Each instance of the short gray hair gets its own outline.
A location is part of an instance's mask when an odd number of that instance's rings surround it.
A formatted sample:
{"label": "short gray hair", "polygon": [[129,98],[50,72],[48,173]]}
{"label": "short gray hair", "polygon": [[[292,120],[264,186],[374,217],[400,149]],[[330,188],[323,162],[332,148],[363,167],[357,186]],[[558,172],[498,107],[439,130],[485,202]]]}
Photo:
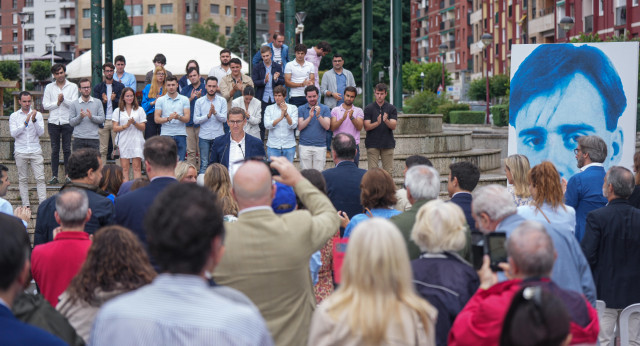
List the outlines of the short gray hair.
{"label": "short gray hair", "polygon": [[552,270],[555,259],[555,249],[551,238],[546,231],[543,225],[536,221],[525,221],[515,228],[507,240],[506,247],[508,255],[519,269],[525,277],[542,277],[549,276]]}
{"label": "short gray hair", "polygon": [[607,156],[607,146],[604,140],[600,137],[593,135],[588,136],[582,136],[578,138],[578,143],[581,149],[582,153],[588,154],[591,161],[598,163],[603,163]]}
{"label": "short gray hair", "polygon": [[612,166],[609,170],[606,176],[606,185],[612,184],[614,194],[618,197],[627,199],[632,193],[635,187],[634,177],[630,170],[624,167],[620,166]]}
{"label": "short gray hair", "polygon": [[61,224],[67,227],[77,227],[84,224],[89,206],[88,196],[84,190],[73,188],[67,188],[57,195],[55,204],[57,213],[60,218]]}
{"label": "short gray hair", "polygon": [[415,200],[430,200],[435,199],[438,197],[440,190],[440,178],[438,172],[432,167],[425,165],[417,165],[409,168],[405,176],[405,185]]}
{"label": "short gray hair", "polygon": [[493,184],[477,188],[472,194],[472,208],[473,214],[478,215],[485,212],[491,220],[496,221],[501,220],[506,217],[511,215],[517,213],[517,207],[511,195],[505,187],[497,184]]}

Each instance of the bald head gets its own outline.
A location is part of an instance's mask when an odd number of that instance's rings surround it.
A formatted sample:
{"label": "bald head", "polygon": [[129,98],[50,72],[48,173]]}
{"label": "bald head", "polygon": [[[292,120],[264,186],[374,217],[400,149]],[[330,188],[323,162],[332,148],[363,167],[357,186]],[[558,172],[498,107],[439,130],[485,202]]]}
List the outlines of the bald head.
{"label": "bald head", "polygon": [[273,194],[273,187],[271,174],[269,169],[264,163],[257,161],[248,161],[238,168],[233,178],[233,193],[241,210],[249,207],[266,205],[270,207]]}

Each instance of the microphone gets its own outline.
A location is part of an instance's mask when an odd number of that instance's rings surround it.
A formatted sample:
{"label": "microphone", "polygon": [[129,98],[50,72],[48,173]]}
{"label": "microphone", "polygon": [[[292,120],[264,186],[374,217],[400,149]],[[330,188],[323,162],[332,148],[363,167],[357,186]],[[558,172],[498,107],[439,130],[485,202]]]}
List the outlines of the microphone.
{"label": "microphone", "polygon": [[245,154],[240,143],[238,143],[238,146],[241,151],[243,155],[243,159],[245,156]]}

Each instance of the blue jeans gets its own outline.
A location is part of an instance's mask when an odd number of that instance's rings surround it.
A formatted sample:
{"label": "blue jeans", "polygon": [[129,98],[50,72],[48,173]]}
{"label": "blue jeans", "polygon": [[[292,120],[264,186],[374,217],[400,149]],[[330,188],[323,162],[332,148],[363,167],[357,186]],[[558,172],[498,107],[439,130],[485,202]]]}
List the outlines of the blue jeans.
{"label": "blue jeans", "polygon": [[333,131],[327,130],[326,133],[326,144],[327,152],[331,153],[331,146],[333,135]]}
{"label": "blue jeans", "polygon": [[299,96],[295,97],[290,97],[289,102],[289,104],[296,105],[294,106],[299,107],[307,103],[306,97],[304,96]]}
{"label": "blue jeans", "polygon": [[199,173],[203,175],[208,167],[211,150],[213,149],[213,145],[214,139],[210,140],[199,138],[200,158],[200,169]]}
{"label": "blue jeans", "polygon": [[359,162],[360,154],[359,145],[357,145],[356,148],[356,154],[354,160],[354,164],[355,162],[356,166],[359,166]]}
{"label": "blue jeans", "polygon": [[293,163],[296,150],[296,148],[295,147],[289,148],[283,148],[279,149],[268,147],[267,148],[267,155],[268,159],[271,159],[271,157],[276,157],[280,156],[284,157],[291,162]]}
{"label": "blue jeans", "polygon": [[176,142],[178,155],[178,160],[181,161],[185,161],[187,143],[186,145],[186,135],[179,135],[177,136],[168,136],[170,137]]}

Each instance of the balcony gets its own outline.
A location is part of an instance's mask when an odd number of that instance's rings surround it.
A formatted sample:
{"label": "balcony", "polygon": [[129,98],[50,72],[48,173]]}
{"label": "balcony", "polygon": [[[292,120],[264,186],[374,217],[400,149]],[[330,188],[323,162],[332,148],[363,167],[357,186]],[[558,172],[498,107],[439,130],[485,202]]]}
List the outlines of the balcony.
{"label": "balcony", "polygon": [[470,14],[470,24],[474,24],[481,21],[482,19],[482,10],[478,10]]}
{"label": "balcony", "polygon": [[584,17],[584,31],[585,33],[589,33],[593,31],[593,15],[589,15]]}
{"label": "balcony", "polygon": [[450,50],[452,50],[456,48],[456,44],[455,40],[450,40],[447,44]]}
{"label": "balcony", "polygon": [[616,7],[615,25],[616,26],[621,26],[626,24],[626,6]]}
{"label": "balcony", "polygon": [[60,18],[58,22],[59,22],[60,26],[64,28],[74,26],[75,24],[75,18],[65,17],[64,18]]}
{"label": "balcony", "polygon": [[75,43],[75,39],[76,39],[75,35],[60,35],[62,36],[58,36],[58,40],[57,41],[61,43],[66,43],[68,42]]}
{"label": "balcony", "polygon": [[529,22],[529,35],[533,35],[537,33],[540,33],[551,30],[554,30],[554,17],[553,13],[535,18]]}

